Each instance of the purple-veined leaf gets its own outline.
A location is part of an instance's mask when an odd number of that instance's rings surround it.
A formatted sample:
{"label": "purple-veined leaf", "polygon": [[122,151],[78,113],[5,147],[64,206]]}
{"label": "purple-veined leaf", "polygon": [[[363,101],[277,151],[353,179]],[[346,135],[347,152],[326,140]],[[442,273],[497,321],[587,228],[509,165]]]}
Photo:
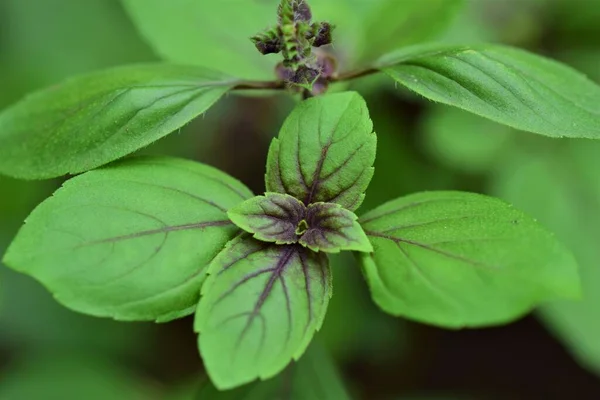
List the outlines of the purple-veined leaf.
{"label": "purple-veined leaf", "polygon": [[267,379],[281,372],[292,359],[299,359],[311,340],[315,331],[321,327],[331,294],[331,276],[326,255],[322,253],[315,253],[297,244],[287,245],[267,244],[245,235],[230,242],[211,264],[208,277],[202,289],[202,296],[195,316],[195,328],[199,335],[199,348],[211,380],[221,390],[235,387],[258,379]]}
{"label": "purple-veined leaf", "polygon": [[273,140],[269,153],[267,164],[266,183],[267,191],[289,194],[303,201],[306,205],[316,202],[328,202],[337,203],[351,211],[357,210],[364,198],[364,192],[374,174],[373,165],[376,149],[376,136],[373,131],[366,104],[360,95],[354,92],[345,92],[308,99],[299,104],[285,121],[278,138]]}
{"label": "purple-veined leaf", "polygon": [[298,243],[315,251],[323,251],[332,253],[336,253],[342,250],[352,250],[366,252],[373,252],[372,246],[360,225],[357,221],[357,216],[352,212],[343,208],[339,204],[331,203],[314,203],[307,206],[305,219],[307,228],[300,238]]}
{"label": "purple-veined leaf", "polygon": [[389,313],[436,325],[453,328],[493,325],[509,322],[521,316],[539,304],[554,298],[577,298],[580,294],[577,264],[571,253],[552,235],[531,218],[499,199],[472,193],[447,191],[418,193],[393,200],[367,213],[359,219],[374,248],[374,253],[358,253],[374,300],[381,308]]}
{"label": "purple-veined leaf", "polygon": [[289,244],[298,242],[299,235],[298,230],[299,223],[305,218],[305,208],[304,204],[292,196],[278,193],[267,193],[263,196],[257,196],[247,200],[228,211],[229,218],[238,226],[248,232],[252,233],[256,239],[268,242],[274,242],[278,244]]}
{"label": "purple-veined leaf", "polygon": [[372,246],[357,221],[357,216],[352,212],[335,203],[314,203],[306,206],[293,196],[276,193],[267,193],[263,196],[257,196],[246,201],[228,211],[228,215],[233,222],[241,228],[250,233],[258,240],[280,244],[298,243],[314,251],[323,251],[331,253],[336,253],[342,250],[372,251]]}
{"label": "purple-veined leaf", "polygon": [[39,205],[30,215],[10,246],[3,260],[7,265],[38,280],[64,305],[79,312],[122,320],[169,320],[191,314],[195,308],[209,263],[239,230],[227,217],[226,210],[253,195],[237,180],[214,168],[191,161],[162,157],[141,157],[131,159],[80,175],[68,181],[51,197]]}

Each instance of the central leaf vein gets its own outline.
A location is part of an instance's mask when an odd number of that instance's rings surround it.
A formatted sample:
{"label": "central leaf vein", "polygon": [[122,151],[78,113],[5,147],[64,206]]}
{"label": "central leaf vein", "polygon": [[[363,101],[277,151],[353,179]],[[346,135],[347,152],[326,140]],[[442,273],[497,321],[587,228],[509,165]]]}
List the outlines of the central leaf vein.
{"label": "central leaf vein", "polygon": [[[93,151],[97,151],[107,144],[111,139],[121,133],[131,122],[135,120],[138,115],[142,112],[150,109],[160,101],[177,95],[198,90],[198,88],[194,87],[183,89],[160,96],[154,99],[145,105],[138,108],[132,111],[125,121],[121,122],[119,127],[113,130],[111,134],[104,137],[101,143],[91,142],[88,147]],[[106,110],[120,95],[108,102],[90,119],[89,123],[93,123],[93,121],[101,112]],[[187,104],[191,103],[199,95],[203,94],[203,90],[201,90],[196,94],[188,99],[187,100]],[[158,126],[163,125],[167,122],[165,118]],[[132,90],[129,87],[126,92]],[[172,117],[178,113],[168,116]]]}
{"label": "central leaf vein", "polygon": [[304,333],[307,331],[313,318],[313,307],[311,293],[311,288],[308,267],[305,257],[304,252],[300,250],[299,257],[305,282],[305,290],[307,298],[307,305],[308,315],[307,322],[305,326]]}
{"label": "central leaf vein", "polygon": [[[539,110],[535,109],[531,104],[527,102],[525,97],[521,96],[509,86],[500,81],[500,80],[491,73],[482,69],[481,67],[461,58],[456,54],[450,55],[450,56],[450,57],[472,67],[473,68],[496,83],[499,87],[515,99],[519,103],[550,125],[551,125],[558,129],[558,126],[548,119],[544,114],[539,112]],[[527,86],[533,91],[539,94],[539,91],[532,85],[520,76],[516,76],[523,84]],[[507,67],[503,64],[500,64],[504,67]],[[485,55],[486,59],[487,55]]]}
{"label": "central leaf vein", "polygon": [[233,225],[231,221],[227,220],[223,220],[219,221],[213,221],[178,225],[172,226],[165,226],[161,228],[137,232],[125,235],[102,239],[78,245],[76,248],[89,246],[106,243],[110,243],[158,234],[163,234],[167,235],[172,232],[197,229],[201,229],[207,227],[212,227],[229,225]]}
{"label": "central leaf vein", "polygon": [[291,337],[292,327],[293,322],[292,317],[291,301],[290,296],[285,279],[283,275],[279,275],[279,279],[282,286],[283,291],[285,299],[286,305],[287,318],[288,322],[287,328],[286,343],[288,343]]}
{"label": "central leaf vein", "polygon": [[413,270],[416,271],[421,280],[427,284],[433,291],[437,293],[442,297],[450,301],[459,312],[461,315],[464,311],[459,302],[454,299],[446,290],[440,287],[436,284],[425,274],[424,269],[420,267],[414,259],[409,255],[408,251],[403,248],[402,242],[398,241],[399,242],[394,242],[397,247],[403,255],[413,267]]}
{"label": "central leaf vein", "polygon": [[223,186],[233,193],[240,197],[243,200],[245,200],[252,195],[250,192],[246,193],[243,193],[227,182],[202,172],[196,169],[194,170],[188,168],[184,168],[177,165],[168,164],[160,162],[155,161],[151,162],[147,159],[142,159],[137,162],[140,165],[149,165],[156,166],[167,167],[171,169],[184,171],[188,173],[217,183]]}
{"label": "central leaf vein", "polygon": [[218,209],[223,212],[225,212],[228,210],[226,208],[210,200],[201,197],[194,194],[174,187],[147,182],[142,182],[131,180],[119,179],[119,181],[133,183],[162,189],[175,192],[192,198],[202,203],[209,205]]}
{"label": "central leaf vein", "polygon": [[430,199],[419,201],[415,201],[397,208],[392,209],[379,214],[374,215],[367,218],[360,218],[359,220],[361,224],[365,224],[369,222],[375,221],[384,217],[394,214],[398,213],[401,211],[405,211],[412,208],[426,204],[439,203],[446,203],[454,201],[458,201],[462,202],[465,199],[457,198],[436,198],[434,199]]}
{"label": "central leaf vein", "polygon": [[433,247],[427,244],[419,242],[406,239],[399,238],[392,236],[371,231],[365,230],[365,233],[369,236],[386,239],[394,242],[395,243],[404,243],[415,246],[437,253],[446,257],[450,258],[467,263],[473,266],[482,267],[493,270],[499,270],[499,268],[474,260],[455,254],[449,252],[438,248]]}
{"label": "central leaf vein", "polygon": [[272,273],[268,281],[260,295],[248,319],[235,344],[236,354],[243,339],[249,330],[257,315],[261,313],[261,309],[269,295],[271,294],[275,281],[281,276],[292,257],[295,250],[295,246],[289,246],[289,247],[278,261],[277,265],[268,272],[272,272]]}

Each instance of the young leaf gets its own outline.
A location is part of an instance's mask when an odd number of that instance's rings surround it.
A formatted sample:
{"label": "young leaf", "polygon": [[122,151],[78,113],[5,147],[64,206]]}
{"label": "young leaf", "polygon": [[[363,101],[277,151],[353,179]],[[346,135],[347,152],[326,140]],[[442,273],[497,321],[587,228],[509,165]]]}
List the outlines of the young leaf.
{"label": "young leaf", "polygon": [[463,0],[429,0],[425,2],[421,0],[384,0],[378,2],[364,24],[366,25],[361,61],[370,61],[396,49],[426,41],[434,38],[444,31],[457,14],[464,2]]}
{"label": "young leaf", "polygon": [[304,218],[305,208],[304,204],[292,196],[276,193],[266,193],[265,196],[257,196],[250,199],[229,210],[228,213],[229,218],[238,226],[248,232],[253,233],[255,238],[267,242],[274,242],[278,244],[289,244],[298,242],[299,234],[296,232],[300,223]]}
{"label": "young leaf", "polygon": [[0,173],[19,178],[30,179],[42,179],[90,170],[131,153],[159,139],[184,125],[214,104],[235,83],[230,79],[198,67],[186,67],[163,64],[151,64],[120,67],[74,78],[31,95],[0,113]]}
{"label": "young leaf", "polygon": [[331,294],[331,277],[326,256],[322,253],[314,253],[298,245],[283,245],[267,244],[248,237],[241,237],[229,243],[210,265],[208,277],[202,289],[202,295],[196,315],[195,328],[199,334],[199,346],[205,365],[213,383],[222,390],[245,384],[258,378],[267,379],[279,373],[292,359],[299,359],[315,333],[321,326]]}
{"label": "young leaf", "polygon": [[461,108],[515,128],[554,137],[600,138],[600,87],[573,69],[554,61],[518,49],[495,45],[478,45],[455,47],[416,47],[400,51],[381,60],[381,69],[399,83],[429,99]]}
{"label": "young leaf", "polygon": [[372,254],[360,253],[363,269],[375,302],[385,311],[435,325],[454,328],[482,326],[503,323],[515,319],[540,303],[557,297],[576,298],[579,294],[579,282],[576,263],[572,255],[549,233],[542,228],[531,218],[498,199],[476,194],[459,192],[423,192],[394,200],[364,215],[360,221],[375,250]]}
{"label": "young leaf", "polygon": [[363,230],[357,220],[357,216],[352,212],[341,207],[340,205],[332,203],[313,203],[307,207],[305,219],[307,227],[306,231],[300,238],[299,243],[315,251],[320,251],[336,253],[342,250],[353,250],[367,252],[372,252],[373,248]]}
{"label": "young leaf", "polygon": [[4,257],[4,262],[14,269],[32,276],[46,286],[62,304],[79,312],[122,320],[169,320],[191,314],[198,301],[200,287],[204,280],[207,266],[229,240],[240,231],[227,219],[226,210],[253,195],[244,185],[220,171],[208,166],[184,160],[158,157],[142,157],[128,160],[78,176],[68,181],[51,197],[38,206],[27,219]]}
{"label": "young leaf", "polygon": [[272,192],[286,193],[303,201],[306,205],[316,202],[330,202],[337,203],[351,211],[356,210],[364,199],[364,192],[372,177],[376,148],[376,136],[373,131],[366,104],[360,95],[354,92],[346,92],[308,99],[298,105],[285,121],[279,135],[279,139],[274,139],[270,148],[267,163],[266,183],[267,191]]}
{"label": "young leaf", "polygon": [[268,242],[274,242],[278,244],[287,244],[298,243],[315,251],[322,251],[336,253],[342,250],[372,251],[372,246],[358,223],[355,214],[334,203],[313,203],[307,207],[297,199],[289,195],[268,192],[263,196],[257,196],[246,201],[228,211],[228,215],[235,224],[246,231],[253,234],[254,238]]}

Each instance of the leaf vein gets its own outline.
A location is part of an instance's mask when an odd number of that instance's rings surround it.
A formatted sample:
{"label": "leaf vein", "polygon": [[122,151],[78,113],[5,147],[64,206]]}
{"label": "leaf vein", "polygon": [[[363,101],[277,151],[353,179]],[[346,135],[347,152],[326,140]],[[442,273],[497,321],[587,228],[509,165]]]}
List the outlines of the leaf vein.
{"label": "leaf vein", "polygon": [[373,237],[386,239],[394,242],[395,243],[404,243],[422,248],[439,254],[449,258],[464,262],[473,266],[487,268],[493,270],[499,270],[499,268],[477,261],[440,249],[431,246],[427,244],[422,243],[415,241],[399,238],[392,236],[376,232],[370,231],[365,231],[366,234]]}
{"label": "leaf vein", "polygon": [[93,245],[106,243],[117,242],[123,240],[135,239],[136,238],[158,234],[167,234],[171,232],[186,230],[201,229],[207,227],[212,227],[230,225],[233,223],[228,220],[223,220],[221,221],[212,221],[169,226],[165,226],[161,228],[137,232],[125,235],[102,239],[78,245],[76,248],[91,246]]}
{"label": "leaf vein", "polygon": [[276,266],[269,271],[265,272],[273,272],[255,304],[252,312],[249,317],[245,326],[241,332],[236,342],[234,354],[235,352],[236,354],[243,339],[249,330],[255,318],[261,311],[262,306],[272,291],[273,286],[275,282],[283,272],[288,264],[295,250],[295,246],[290,246],[279,260]]}

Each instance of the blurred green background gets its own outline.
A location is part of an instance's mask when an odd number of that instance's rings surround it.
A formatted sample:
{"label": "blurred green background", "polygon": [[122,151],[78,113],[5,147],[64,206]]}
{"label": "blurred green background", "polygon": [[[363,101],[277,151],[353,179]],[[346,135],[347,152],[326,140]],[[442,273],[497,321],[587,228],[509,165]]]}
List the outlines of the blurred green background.
{"label": "blurred green background", "polygon": [[[367,77],[353,85],[366,96],[379,140],[375,177],[367,193],[363,211],[397,196],[421,190],[459,189],[491,194],[511,202],[538,219],[573,249],[581,265],[585,297],[584,301],[546,304],[534,314],[505,327],[465,331],[446,331],[383,315],[373,304],[352,257],[337,258],[334,262],[335,291],[323,329],[316,338],[332,355],[354,399],[600,399],[600,143],[584,140],[547,139],[507,128],[462,112],[422,100],[380,77]],[[107,399],[196,399],[204,377],[190,318],[167,324],[121,323],[83,316],[63,308],[35,281],[0,265],[0,400]],[[30,91],[47,86],[72,75],[112,66],[158,59],[140,37],[118,0],[0,0],[0,108],[11,104]],[[600,83],[600,0],[471,0],[442,40],[468,43],[487,41],[507,43],[564,61]],[[287,96],[253,98],[229,95],[204,116],[142,152],[192,158],[221,168],[247,183],[256,193],[265,190],[262,181],[267,147],[293,103]],[[25,182],[0,177],[0,249],[1,253],[30,211],[60,185],[60,181]],[[206,390],[200,399],[215,398]]]}

